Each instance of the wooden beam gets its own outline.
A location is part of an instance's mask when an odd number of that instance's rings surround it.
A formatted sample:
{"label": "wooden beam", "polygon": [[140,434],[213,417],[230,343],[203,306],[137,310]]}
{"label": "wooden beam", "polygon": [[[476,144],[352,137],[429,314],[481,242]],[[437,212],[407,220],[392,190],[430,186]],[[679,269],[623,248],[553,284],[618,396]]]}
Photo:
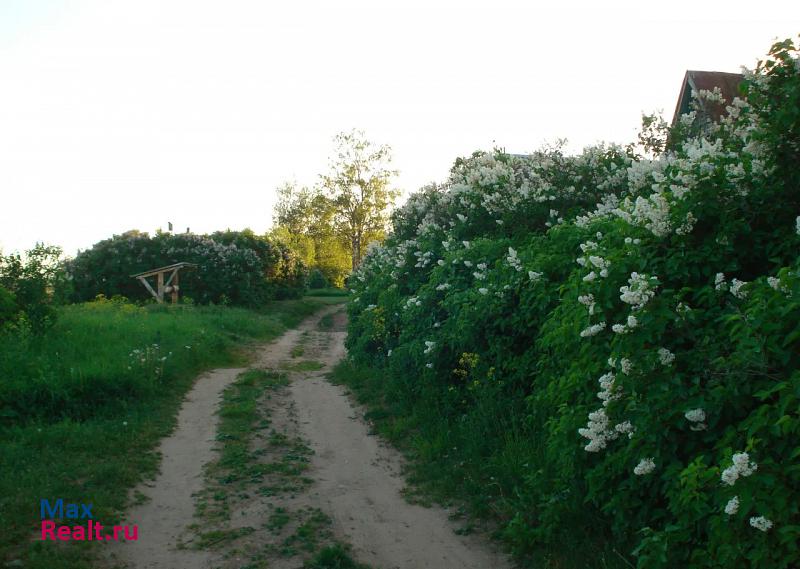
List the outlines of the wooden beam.
{"label": "wooden beam", "polygon": [[138,277],[139,282],[140,281],[156,300],[158,300],[158,296],[156,292],[155,292],[150,284],[146,279],[146,277]]}

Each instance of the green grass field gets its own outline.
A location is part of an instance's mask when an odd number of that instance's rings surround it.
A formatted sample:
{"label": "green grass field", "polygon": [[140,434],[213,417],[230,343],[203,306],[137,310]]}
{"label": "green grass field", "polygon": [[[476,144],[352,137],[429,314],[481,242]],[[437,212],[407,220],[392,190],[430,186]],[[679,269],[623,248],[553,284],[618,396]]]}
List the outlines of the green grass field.
{"label": "green grass field", "polygon": [[63,498],[65,502],[92,503],[94,519],[105,525],[122,522],[130,488],[157,470],[158,458],[153,450],[158,440],[170,432],[181,400],[199,371],[215,367],[246,364],[248,344],[273,338],[334,299],[308,299],[272,302],[259,312],[227,307],[199,307],[139,306],[107,301],[64,307],[55,325],[40,337],[22,332],[0,334],[0,553],[0,561],[30,568],[64,569],[89,567],[94,554],[90,543],[56,543],[37,540],[40,500]]}
{"label": "green grass field", "polygon": [[349,296],[350,292],[346,289],[341,289],[333,287],[328,287],[326,288],[314,289],[310,289],[307,294],[307,296],[316,298],[329,297],[336,298],[341,297],[343,298]]}

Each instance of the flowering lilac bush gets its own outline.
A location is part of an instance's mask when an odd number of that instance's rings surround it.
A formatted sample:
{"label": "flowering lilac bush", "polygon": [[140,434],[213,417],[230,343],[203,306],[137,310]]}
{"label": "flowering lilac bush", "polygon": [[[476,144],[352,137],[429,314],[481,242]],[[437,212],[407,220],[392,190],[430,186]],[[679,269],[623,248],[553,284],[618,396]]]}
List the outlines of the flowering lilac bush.
{"label": "flowering lilac bush", "polygon": [[159,233],[151,237],[146,233],[133,231],[99,242],[90,249],[81,252],[66,264],[72,283],[74,300],[80,301],[91,300],[100,293],[108,297],[120,295],[133,299],[148,299],[149,295],[142,285],[129,275],[181,261],[197,264],[195,268],[181,272],[181,293],[199,303],[228,303],[247,306],[256,306],[272,298],[296,297],[303,293],[305,285],[305,266],[287,247],[246,230],[241,232],[227,231],[208,235]]}
{"label": "flowering lilac bush", "polygon": [[[457,161],[447,182],[420,189],[393,217],[393,231],[383,246],[374,246],[351,280],[349,351],[352,361],[382,369],[385,396],[398,412],[411,416],[425,441],[424,454],[482,502],[493,501],[507,540],[523,555],[547,543],[568,544],[582,534],[597,542],[611,541],[639,567],[795,567],[800,565],[800,412],[800,69],[795,48],[790,41],[779,43],[747,78],[742,98],[727,102],[728,114],[716,124],[701,123],[692,112],[669,132],[667,151],[650,160],[634,146],[600,145],[571,157],[552,147],[528,156],[481,152]],[[700,97],[719,98],[719,93],[700,92]]]}

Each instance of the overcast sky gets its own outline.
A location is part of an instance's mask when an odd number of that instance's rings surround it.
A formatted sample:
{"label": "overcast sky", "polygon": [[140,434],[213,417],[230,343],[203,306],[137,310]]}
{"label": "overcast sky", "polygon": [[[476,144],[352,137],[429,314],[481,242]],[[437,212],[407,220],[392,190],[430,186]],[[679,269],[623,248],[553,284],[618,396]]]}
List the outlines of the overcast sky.
{"label": "overcast sky", "polygon": [[325,169],[333,135],[357,126],[373,140],[393,147],[399,187],[407,193],[430,181],[443,181],[455,157],[497,145],[511,152],[527,152],[558,138],[567,138],[573,151],[602,140],[625,143],[634,139],[642,111],[662,110],[671,118],[685,69],[738,71],[741,65],[752,67],[775,40],[800,34],[800,1],[657,2],[520,2],[348,1],[306,2],[162,0],[0,0],[0,246],[6,253],[31,247],[37,240],[60,245],[71,254],[113,234],[134,228],[151,232],[172,220],[177,230],[207,231],[249,227],[261,233],[269,227],[275,186],[288,178],[311,185]]}

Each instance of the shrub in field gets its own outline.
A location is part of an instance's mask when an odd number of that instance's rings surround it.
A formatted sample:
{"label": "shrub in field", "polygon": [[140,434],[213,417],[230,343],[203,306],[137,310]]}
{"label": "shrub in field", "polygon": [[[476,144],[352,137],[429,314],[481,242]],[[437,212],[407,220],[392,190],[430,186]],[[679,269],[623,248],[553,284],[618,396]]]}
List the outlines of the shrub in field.
{"label": "shrub in field", "polygon": [[51,323],[55,317],[53,306],[59,299],[60,294],[65,290],[65,277],[61,260],[61,248],[39,244],[24,254],[15,253],[7,256],[0,255],[0,325],[15,323],[31,327],[36,331],[41,331]]}
{"label": "shrub in field", "polygon": [[[448,476],[484,503],[492,500],[509,542],[523,555],[545,544],[568,544],[579,536],[610,544],[641,567],[796,567],[800,562],[800,257],[800,67],[793,43],[775,44],[768,57],[747,75],[742,98],[728,102],[728,115],[717,124],[698,125],[694,114],[685,115],[669,135],[669,150],[650,160],[635,147],[597,146],[571,157],[552,147],[525,157],[483,152],[457,161],[446,184],[422,189],[393,215],[393,231],[384,245],[374,247],[351,280],[349,351],[353,362],[378,367],[385,375],[384,392],[395,408],[415,417],[419,455],[444,466]],[[718,100],[719,92],[700,92],[699,96]]]}
{"label": "shrub in field", "polygon": [[271,298],[284,298],[301,295],[305,285],[305,269],[301,262],[284,246],[245,230],[240,232],[228,231],[208,235],[158,233],[152,237],[145,233],[131,231],[100,242],[90,249],[81,252],[66,265],[74,287],[74,300],[81,301],[89,300],[100,294],[110,297],[117,295],[143,300],[149,298],[147,291],[130,275],[181,261],[197,264],[196,268],[182,272],[180,285],[183,293],[200,303],[232,303],[238,305],[255,306]]}

